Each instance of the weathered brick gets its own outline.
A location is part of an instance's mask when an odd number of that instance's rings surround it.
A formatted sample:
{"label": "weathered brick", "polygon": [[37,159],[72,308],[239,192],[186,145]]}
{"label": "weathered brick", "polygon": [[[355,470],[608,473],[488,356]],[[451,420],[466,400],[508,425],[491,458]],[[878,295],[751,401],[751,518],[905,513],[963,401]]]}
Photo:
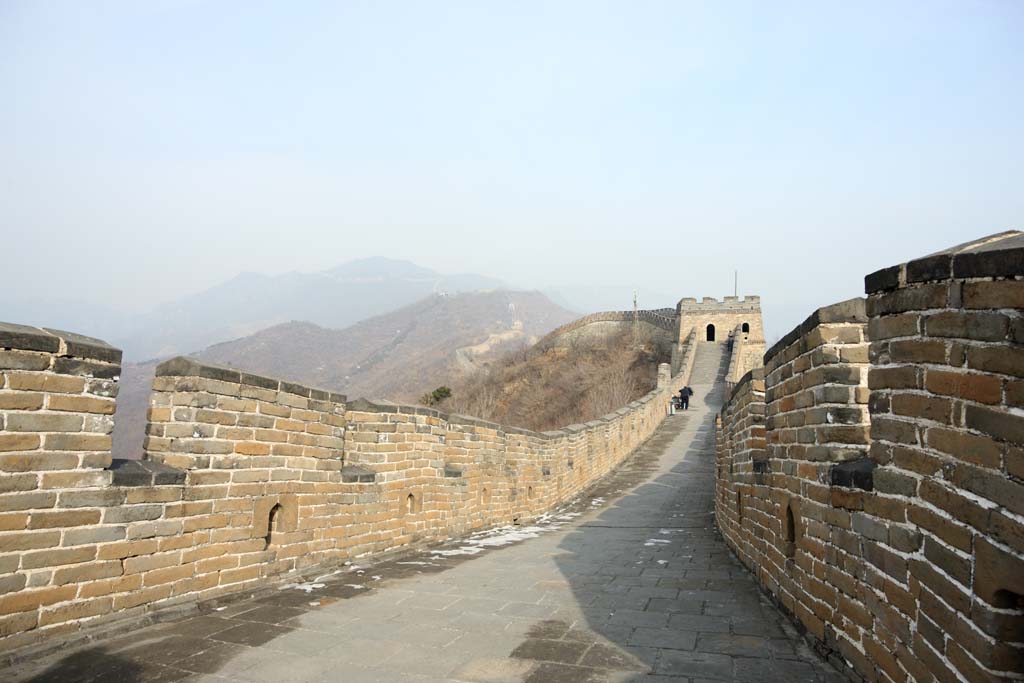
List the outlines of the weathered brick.
{"label": "weathered brick", "polygon": [[1008,332],[1008,319],[1005,315],[993,313],[979,313],[951,310],[930,315],[924,318],[926,334],[932,337],[948,337],[992,342],[1005,340]]}
{"label": "weathered brick", "polygon": [[86,396],[50,395],[47,404],[48,410],[110,415],[114,415],[115,402],[108,399]]}
{"label": "weathered brick", "polygon": [[1024,514],[1024,485],[1014,482],[997,472],[963,464],[957,466],[953,473],[952,482],[959,487],[998,504],[1017,514]]}
{"label": "weathered brick", "polygon": [[969,282],[965,283],[963,289],[963,303],[965,308],[972,309],[1024,309],[1024,281],[1001,280],[1003,281],[991,281]]}
{"label": "weathered brick", "polygon": [[43,610],[40,615],[40,625],[42,626],[106,614],[112,611],[113,601],[109,598],[98,598],[93,600],[77,601],[72,604]]}
{"label": "weathered brick", "polygon": [[872,296],[867,299],[867,315],[872,318],[889,314],[918,310],[924,310],[946,308],[948,301],[948,284],[935,284],[901,288],[881,295]]}
{"label": "weathered brick", "polygon": [[111,451],[111,436],[102,434],[76,433],[74,434],[46,434],[45,439],[45,445],[47,449],[58,451]]}
{"label": "weathered brick", "polygon": [[996,373],[1018,377],[1024,377],[1024,348],[1019,348],[1006,345],[995,346],[973,347],[967,349],[966,359],[968,367],[974,370]]}
{"label": "weathered brick", "polygon": [[49,353],[37,353],[13,350],[0,350],[0,370],[30,370],[37,371],[49,369],[52,357]]}
{"label": "weathered brick", "polygon": [[928,447],[956,457],[964,461],[992,468],[998,468],[1002,460],[1002,448],[999,443],[987,437],[979,436],[955,429],[939,428],[931,428],[925,432],[925,442]]}
{"label": "weathered brick", "polygon": [[971,579],[971,557],[960,554],[936,541],[934,537],[926,537],[924,545],[924,556],[933,565],[937,567],[963,585],[970,585]]}
{"label": "weathered brick", "polygon": [[911,421],[887,419],[877,416],[872,420],[870,433],[872,439],[913,445],[918,443],[918,434],[916,425]]}
{"label": "weathered brick", "polygon": [[101,512],[94,510],[76,510],[74,511],[44,511],[32,513],[28,528],[35,529],[63,528],[95,524],[99,522]]}
{"label": "weathered brick", "polygon": [[0,395],[0,410],[17,410],[32,411],[39,410],[43,405],[43,395],[34,393],[4,393]]}
{"label": "weathered brick", "polygon": [[925,388],[934,393],[946,396],[951,396],[989,404],[998,404],[1002,399],[1002,382],[999,378],[989,375],[943,371],[934,369],[927,369],[925,379]]}
{"label": "weathered brick", "polygon": [[0,534],[0,553],[54,547],[60,543],[60,531],[34,531],[28,532]]}
{"label": "weathered brick", "polygon": [[84,379],[79,377],[71,377],[49,374],[9,373],[8,378],[8,389],[52,393],[81,394],[85,389],[86,383]]}
{"label": "weathered brick", "polygon": [[1016,444],[1024,444],[1024,417],[997,410],[974,405],[966,405],[964,409],[964,422],[967,427],[1002,440]]}
{"label": "weathered brick", "polygon": [[889,343],[889,351],[892,361],[896,363],[936,363],[941,364],[946,362],[947,354],[947,343],[943,341],[913,339],[909,340],[896,340]]}
{"label": "weathered brick", "polygon": [[100,579],[104,579],[122,575],[121,563],[117,561],[95,562],[57,569],[53,576],[53,585],[62,585],[70,583],[78,583]]}
{"label": "weathered brick", "polygon": [[62,548],[26,553],[22,558],[21,566],[25,569],[33,569],[86,562],[93,560],[96,556],[96,547],[84,547],[82,548]]}
{"label": "weathered brick", "polygon": [[952,402],[948,399],[925,396],[917,394],[907,394],[901,393],[893,396],[891,400],[892,412],[897,415],[928,420],[948,424],[952,422]]}
{"label": "weathered brick", "polygon": [[66,491],[59,494],[60,506],[65,508],[96,507],[106,508],[120,505],[124,500],[124,491],[116,488],[107,489],[76,491]]}
{"label": "weathered brick", "polygon": [[6,595],[0,597],[0,614],[8,614],[35,610],[42,606],[67,601],[74,598],[77,590],[77,586],[48,587],[35,590],[25,590]]}
{"label": "weathered brick", "polygon": [[142,584],[141,575],[134,575],[130,576],[119,576],[112,578],[94,581],[82,584],[79,589],[78,597],[84,599],[99,597],[116,593],[122,593],[130,591],[135,591],[141,588]]}
{"label": "weathered brick", "polygon": [[41,442],[39,434],[0,434],[0,451],[30,451],[39,448]]}
{"label": "weathered brick", "polygon": [[991,605],[1002,608],[1015,607],[1019,609],[1017,602],[1019,596],[1024,595],[1024,559],[1000,548],[983,537],[978,537],[975,546],[975,566],[973,587],[976,594]]}
{"label": "weathered brick", "polygon": [[0,455],[0,470],[8,472],[32,472],[50,470],[62,470],[73,469],[79,465],[79,455],[74,453],[56,453],[41,451]]}
{"label": "weathered brick", "polygon": [[67,530],[64,535],[63,541],[63,545],[68,546],[109,542],[123,540],[126,534],[125,527],[121,526],[104,526],[100,527],[95,527]]}

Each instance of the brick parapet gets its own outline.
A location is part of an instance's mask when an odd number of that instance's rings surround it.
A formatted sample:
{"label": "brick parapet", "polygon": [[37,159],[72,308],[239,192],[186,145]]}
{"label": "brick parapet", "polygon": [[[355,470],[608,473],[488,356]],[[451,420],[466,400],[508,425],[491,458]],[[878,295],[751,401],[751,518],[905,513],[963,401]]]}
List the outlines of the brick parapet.
{"label": "brick parapet", "polygon": [[903,644],[920,662],[932,662],[969,680],[996,680],[1011,672],[1024,676],[1024,648],[1011,646],[1010,641],[1024,642],[1024,383],[1024,242],[1018,233],[1005,233],[870,274],[866,279],[871,329],[871,455],[876,464],[875,490],[905,504],[906,523],[917,531],[914,542],[903,549],[907,588],[920,597],[916,611],[907,615],[908,638]]}
{"label": "brick parapet", "polygon": [[[143,461],[110,461],[110,437],[120,353],[96,340],[3,324],[0,333],[0,445],[0,550],[0,651],[24,653],[49,638],[70,639],[163,610],[261,586],[281,575],[452,537],[479,528],[525,522],[569,500],[612,470],[655,430],[667,412],[669,399],[689,378],[677,373],[652,393],[594,421],[541,434],[418,406],[354,400],[326,391],[181,358],[160,365],[154,383]],[[686,348],[681,366],[689,373],[694,352]],[[54,415],[57,422],[27,420]]]}
{"label": "brick parapet", "polygon": [[752,450],[742,436],[760,410],[752,377],[737,384],[717,423],[716,517],[723,536],[769,594],[809,633],[819,650],[864,680],[1017,680],[1024,672],[1020,643],[1024,640],[1024,537],[1021,409],[1020,396],[1024,255],[1020,233],[1000,235],[869,275],[867,303],[852,301],[817,311],[765,354],[766,465],[744,469]]}
{"label": "brick parapet", "polygon": [[753,369],[762,367],[765,344],[762,339],[751,339],[749,334],[744,332],[741,325],[737,325],[729,335],[731,345],[730,358],[726,376],[726,388],[730,392],[744,376]]}
{"label": "brick parapet", "polygon": [[[545,335],[537,344],[542,345],[553,343],[557,338],[592,324],[602,322],[634,323],[634,311],[605,311],[587,315],[559,327]],[[657,309],[653,310],[640,310],[636,312],[636,318],[642,323],[648,324],[671,333],[676,332],[677,326],[673,309]]]}

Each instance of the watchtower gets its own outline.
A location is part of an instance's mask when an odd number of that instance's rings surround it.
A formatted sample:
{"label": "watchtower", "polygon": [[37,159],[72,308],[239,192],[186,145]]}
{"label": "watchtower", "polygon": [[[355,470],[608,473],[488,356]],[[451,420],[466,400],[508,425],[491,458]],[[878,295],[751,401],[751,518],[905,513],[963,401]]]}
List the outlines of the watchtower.
{"label": "watchtower", "polygon": [[734,296],[726,296],[722,302],[712,297],[704,297],[699,303],[696,298],[682,298],[676,306],[679,329],[677,338],[681,342],[687,338],[691,329],[695,329],[697,341],[725,343],[735,329],[744,339],[763,340],[763,327],[759,296],[747,295],[741,299]]}

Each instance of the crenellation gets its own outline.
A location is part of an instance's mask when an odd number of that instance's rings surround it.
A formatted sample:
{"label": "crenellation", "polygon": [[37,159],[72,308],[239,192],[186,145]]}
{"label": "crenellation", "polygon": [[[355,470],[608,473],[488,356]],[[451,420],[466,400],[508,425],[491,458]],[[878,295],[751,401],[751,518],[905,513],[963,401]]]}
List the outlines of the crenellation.
{"label": "crenellation", "polygon": [[[1020,543],[1024,494],[1020,468],[1009,464],[1024,442],[1009,389],[1022,373],[1012,330],[1024,313],[1020,284],[1024,275],[1024,240],[1019,233],[1003,233],[868,275],[864,283],[869,296],[817,310],[764,355],[764,403],[759,403],[755,376],[740,380],[723,408],[717,424],[716,519],[727,542],[764,587],[816,640],[820,649],[843,662],[853,676],[869,680],[1014,680],[1024,673],[1024,653],[1016,634],[1024,620],[1021,605],[1024,545]],[[749,428],[764,411],[766,465],[748,468],[752,443]],[[990,619],[997,610],[1009,628],[993,628]]]}
{"label": "crenellation", "polygon": [[1020,625],[1024,623],[1024,416],[1024,237],[1003,233],[868,275],[867,296],[821,308],[766,350],[758,296],[683,298],[674,309],[598,313],[557,330],[561,338],[580,341],[603,326],[641,325],[645,339],[672,346],[672,362],[659,367],[657,389],[599,418],[540,433],[420,406],[365,400],[185,358],[173,358],[156,368],[142,461],[113,460],[110,452],[121,352],[99,340],[56,330],[0,323],[0,651],[21,656],[47,639],[86,639],[99,628],[146,619],[153,613],[268,585],[284,575],[369,555],[380,556],[489,527],[524,523],[571,500],[619,465],[663,423],[669,398],[688,383],[699,344],[728,344],[727,398],[716,420],[715,521],[727,543],[765,591],[799,623],[820,651],[862,680],[1014,680],[1024,674]]}

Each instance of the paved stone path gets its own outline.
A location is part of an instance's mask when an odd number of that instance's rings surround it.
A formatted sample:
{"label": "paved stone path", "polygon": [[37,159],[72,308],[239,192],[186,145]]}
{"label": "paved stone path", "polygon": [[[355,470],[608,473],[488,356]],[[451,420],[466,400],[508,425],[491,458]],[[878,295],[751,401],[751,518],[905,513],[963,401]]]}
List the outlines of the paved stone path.
{"label": "paved stone path", "polygon": [[838,683],[844,679],[805,645],[784,617],[762,595],[713,529],[714,413],[720,405],[724,359],[721,346],[701,345],[693,378],[694,398],[689,412],[671,418],[634,458],[575,506],[532,527],[488,533],[442,548],[440,554],[425,552],[365,568],[352,567],[301,586],[278,589],[180,621],[155,625],[75,651],[66,651],[0,672],[2,680],[77,683],[91,681],[135,683],[183,681],[311,682],[516,683],[690,682],[721,681]]}

